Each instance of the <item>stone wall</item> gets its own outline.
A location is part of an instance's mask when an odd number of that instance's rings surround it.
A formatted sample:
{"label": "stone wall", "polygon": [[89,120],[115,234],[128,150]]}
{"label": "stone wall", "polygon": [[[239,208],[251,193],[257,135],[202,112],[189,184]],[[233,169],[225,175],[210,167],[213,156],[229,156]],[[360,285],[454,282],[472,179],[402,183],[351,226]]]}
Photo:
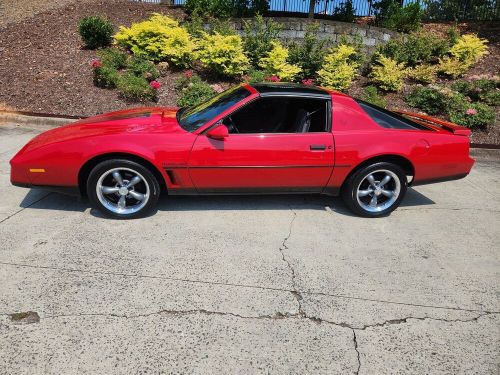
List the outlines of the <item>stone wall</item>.
{"label": "stone wall", "polygon": [[[363,44],[367,51],[373,51],[377,45],[385,43],[398,35],[398,33],[385,29],[372,26],[355,24],[336,21],[316,19],[312,20],[305,18],[298,18],[278,17],[280,18],[272,18],[283,25],[283,29],[281,32],[281,38],[287,41],[295,40],[304,38],[306,27],[309,22],[316,22],[320,23],[320,27],[318,37],[324,39],[329,39],[334,43],[338,41],[342,35],[351,40],[355,35],[359,35],[362,39]],[[236,19],[232,21],[237,32],[243,33],[243,19]]]}

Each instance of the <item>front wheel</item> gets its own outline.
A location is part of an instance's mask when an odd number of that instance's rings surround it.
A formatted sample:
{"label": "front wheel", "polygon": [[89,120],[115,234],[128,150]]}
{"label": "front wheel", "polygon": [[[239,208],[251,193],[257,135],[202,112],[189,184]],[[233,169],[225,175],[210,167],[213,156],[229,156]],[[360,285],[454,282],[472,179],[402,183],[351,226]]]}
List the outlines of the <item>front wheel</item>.
{"label": "front wheel", "polygon": [[347,206],[354,212],[362,216],[369,217],[378,217],[387,215],[399,206],[407,190],[407,180],[405,172],[397,165],[385,162],[381,162],[363,167],[348,178],[342,190],[342,197]]}
{"label": "front wheel", "polygon": [[158,200],[160,192],[160,187],[158,181],[149,169],[138,163],[129,160],[119,159],[103,161],[93,168],[87,181],[87,191],[89,199],[92,205],[107,216],[120,219],[131,219],[145,216],[156,204]]}

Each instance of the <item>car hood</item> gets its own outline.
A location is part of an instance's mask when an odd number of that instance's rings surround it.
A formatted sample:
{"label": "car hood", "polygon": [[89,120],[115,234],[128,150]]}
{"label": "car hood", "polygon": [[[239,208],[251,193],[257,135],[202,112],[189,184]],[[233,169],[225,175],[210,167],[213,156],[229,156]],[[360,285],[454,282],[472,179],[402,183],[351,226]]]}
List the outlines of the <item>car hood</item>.
{"label": "car hood", "polygon": [[37,136],[26,145],[24,151],[40,147],[44,145],[81,138],[92,137],[122,133],[186,133],[177,123],[176,116],[177,108],[149,107],[141,107],[107,113],[83,119],[64,126],[49,130]]}

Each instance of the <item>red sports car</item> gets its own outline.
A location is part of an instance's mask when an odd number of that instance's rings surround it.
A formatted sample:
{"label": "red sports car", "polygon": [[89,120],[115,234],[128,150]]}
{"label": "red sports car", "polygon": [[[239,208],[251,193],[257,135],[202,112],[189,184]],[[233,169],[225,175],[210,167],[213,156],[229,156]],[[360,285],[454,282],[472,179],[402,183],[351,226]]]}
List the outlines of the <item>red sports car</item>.
{"label": "red sports car", "polygon": [[474,162],[469,156],[469,130],[451,123],[416,114],[391,112],[340,93],[317,87],[291,84],[255,84],[234,87],[199,105],[189,108],[171,109],[158,107],[133,109],[109,113],[79,121],[38,135],[19,151],[11,161],[11,181],[15,186],[53,188],[88,196],[90,203],[107,215],[117,218],[133,218],[142,216],[155,206],[162,190],[170,195],[207,194],[315,193],[342,196],[346,204],[356,213],[368,217],[387,215],[401,203],[408,186],[462,178],[470,172]]}

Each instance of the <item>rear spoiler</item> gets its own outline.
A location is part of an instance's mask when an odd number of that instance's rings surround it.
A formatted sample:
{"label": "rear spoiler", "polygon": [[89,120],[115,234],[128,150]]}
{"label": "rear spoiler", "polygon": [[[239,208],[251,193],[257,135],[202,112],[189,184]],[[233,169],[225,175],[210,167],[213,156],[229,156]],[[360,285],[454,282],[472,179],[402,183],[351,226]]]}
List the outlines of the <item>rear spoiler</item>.
{"label": "rear spoiler", "polygon": [[425,125],[426,123],[432,125],[437,126],[443,129],[453,133],[455,135],[466,136],[470,136],[471,130],[467,128],[460,126],[450,122],[438,119],[428,116],[420,114],[410,112],[400,111],[394,111],[394,112],[409,118],[417,122],[419,122]]}

